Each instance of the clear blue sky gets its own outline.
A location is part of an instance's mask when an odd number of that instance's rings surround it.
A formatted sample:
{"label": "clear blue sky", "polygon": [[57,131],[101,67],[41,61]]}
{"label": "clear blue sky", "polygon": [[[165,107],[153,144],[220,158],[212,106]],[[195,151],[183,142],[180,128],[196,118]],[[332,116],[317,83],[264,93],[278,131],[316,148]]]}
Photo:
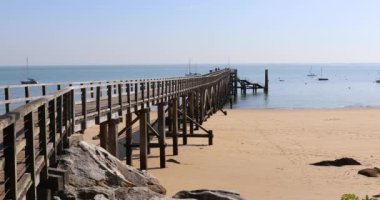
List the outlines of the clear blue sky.
{"label": "clear blue sky", "polygon": [[33,65],[64,64],[142,64],[187,63],[190,56],[195,63],[226,63],[229,56],[232,63],[261,63],[294,62],[298,63],[313,62],[319,63],[338,62],[380,62],[380,1],[374,0],[233,0],[226,1],[218,0],[98,0],[2,0],[0,4],[0,65],[24,65],[27,55]]}

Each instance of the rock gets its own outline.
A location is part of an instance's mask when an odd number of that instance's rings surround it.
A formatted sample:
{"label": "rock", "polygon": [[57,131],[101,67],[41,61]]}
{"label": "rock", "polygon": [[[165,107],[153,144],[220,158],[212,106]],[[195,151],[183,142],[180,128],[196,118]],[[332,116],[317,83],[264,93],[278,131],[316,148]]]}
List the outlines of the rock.
{"label": "rock", "polygon": [[130,188],[120,188],[115,191],[115,197],[116,199],[133,200],[147,199],[168,200],[173,198],[165,197],[164,195],[158,194],[150,190],[146,187],[132,187]]}
{"label": "rock", "polygon": [[378,177],[380,174],[380,169],[376,167],[375,168],[371,168],[363,169],[358,172],[358,174],[369,177]]}
{"label": "rock", "polygon": [[[65,186],[65,190],[58,192],[57,196],[63,200],[72,199],[132,199],[128,197],[141,195],[142,199],[151,199],[152,197],[165,198],[166,191],[156,178],[148,174],[133,167],[127,165],[110,154],[103,148],[81,141],[64,151],[66,152],[59,159],[58,169],[59,168],[67,170],[69,175],[69,182]],[[125,196],[121,198],[121,194],[125,194]],[[131,195],[126,195],[127,193],[131,193]]]}
{"label": "rock", "polygon": [[167,162],[172,162],[173,163],[180,164],[180,162],[174,159],[168,159]]}
{"label": "rock", "polygon": [[333,161],[328,161],[330,160],[324,161],[323,161],[311,164],[311,165],[318,166],[334,166],[339,167],[347,165],[362,165],[359,162],[351,158],[340,158],[342,159],[337,159]]}
{"label": "rock", "polygon": [[98,134],[94,136],[93,135],[92,140],[99,140],[100,138],[100,134]]}
{"label": "rock", "polygon": [[226,190],[215,190],[202,189],[198,190],[186,191],[181,191],[177,193],[173,196],[173,198],[182,199],[186,199],[190,198],[200,200],[244,200],[244,198],[240,196],[241,195],[237,193],[232,191]]}

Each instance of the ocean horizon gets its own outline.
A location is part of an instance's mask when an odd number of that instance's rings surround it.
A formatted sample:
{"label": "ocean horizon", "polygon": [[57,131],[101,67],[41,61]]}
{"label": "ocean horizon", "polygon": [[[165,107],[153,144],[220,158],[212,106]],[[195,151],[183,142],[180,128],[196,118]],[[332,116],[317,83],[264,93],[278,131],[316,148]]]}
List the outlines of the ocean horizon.
{"label": "ocean horizon", "polygon": [[[234,108],[280,108],[284,109],[303,108],[334,108],[357,107],[380,107],[380,84],[375,81],[380,78],[380,63],[358,63],[346,64],[342,63],[324,64],[307,63],[265,64],[258,63],[256,64],[239,64],[229,66],[238,69],[238,76],[242,79],[246,79],[255,82],[264,82],[264,73],[265,69],[269,69],[269,92],[266,96],[261,89],[257,94],[253,94],[252,90],[248,90],[246,95],[239,94],[237,100],[234,104]],[[223,68],[229,65],[223,64],[205,64],[191,65],[189,71],[189,64],[147,65],[54,65],[30,66],[28,74],[25,66],[0,66],[0,85],[6,85],[19,84],[21,80],[25,80],[28,76],[37,80],[42,83],[47,82],[69,82],[101,80],[120,80],[140,78],[168,77],[183,76],[189,72],[205,73],[218,67]],[[321,72],[323,77],[329,78],[329,81],[318,81],[317,78],[321,76]],[[4,91],[0,90],[0,99],[4,100]],[[311,72],[317,75],[315,77],[308,77],[307,74]],[[12,94],[17,96],[23,94]]]}

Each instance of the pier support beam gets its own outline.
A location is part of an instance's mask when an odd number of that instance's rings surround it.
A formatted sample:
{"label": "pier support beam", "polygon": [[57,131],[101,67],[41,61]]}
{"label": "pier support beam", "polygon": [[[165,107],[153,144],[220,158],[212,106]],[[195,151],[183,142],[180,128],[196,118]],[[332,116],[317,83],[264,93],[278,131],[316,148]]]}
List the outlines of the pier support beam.
{"label": "pier support beam", "polygon": [[105,149],[107,149],[107,139],[108,127],[108,123],[107,121],[105,122],[100,123],[100,130],[99,134],[100,142],[100,146]]}
{"label": "pier support beam", "polygon": [[[194,93],[190,93],[189,96],[189,108],[190,112],[189,114],[191,118],[194,118]],[[194,134],[194,125],[193,121],[190,121],[190,134]]]}
{"label": "pier support beam", "polygon": [[148,109],[143,109],[139,111],[140,125],[139,124],[140,132],[140,169],[142,170],[146,170],[148,165],[147,164],[147,156],[148,150],[147,137],[148,137],[147,130],[148,129],[147,124],[147,119],[148,119],[147,115]]}
{"label": "pier support beam", "polygon": [[171,118],[172,126],[172,130],[173,148],[173,155],[178,155],[178,99],[176,98],[172,100],[172,120]]}
{"label": "pier support beam", "polygon": [[[127,165],[132,165],[132,149],[131,145],[132,141],[132,128],[128,128],[127,130],[126,128],[126,161]],[[132,113],[130,112],[129,111],[126,115],[126,127],[132,126]]]}
{"label": "pier support beam", "polygon": [[108,151],[112,155],[117,157],[118,149],[118,125],[120,121],[120,119],[111,119],[107,121],[100,124],[100,146]]}
{"label": "pier support beam", "polygon": [[182,101],[182,133],[183,141],[183,145],[187,145],[187,117],[186,119],[187,111],[187,106],[186,97],[185,95],[181,97]]}
{"label": "pier support beam", "polygon": [[166,146],[165,141],[166,137],[165,128],[165,103],[161,103],[159,104],[158,105],[158,117],[157,115],[158,121],[158,129],[159,137],[160,155],[160,166],[161,168],[165,168],[166,166],[166,157],[165,150]]}

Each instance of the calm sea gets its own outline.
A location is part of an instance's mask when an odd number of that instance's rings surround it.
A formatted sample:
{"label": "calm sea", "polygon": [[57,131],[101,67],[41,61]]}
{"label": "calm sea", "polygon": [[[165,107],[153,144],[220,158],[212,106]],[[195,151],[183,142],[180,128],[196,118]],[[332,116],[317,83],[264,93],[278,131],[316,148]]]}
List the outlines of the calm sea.
{"label": "calm sea", "polygon": [[[246,95],[240,95],[234,107],[245,108],[330,108],[353,107],[375,107],[380,106],[380,84],[375,82],[376,79],[380,79],[380,64],[245,64],[233,66],[238,69],[239,77],[261,82],[264,82],[264,70],[269,69],[269,94],[265,95],[261,90],[255,95],[249,90]],[[160,77],[181,76],[188,72],[188,65],[124,65],[117,66],[31,66],[29,69],[29,76],[34,78],[41,82],[60,82],[79,81],[102,80],[113,80],[135,78]],[[25,67],[12,67],[2,66],[0,69],[0,85],[13,84],[18,84],[20,80],[26,79],[26,71]],[[222,67],[222,65],[197,65],[197,67],[192,67],[192,72],[196,71],[200,73],[204,73],[215,67]],[[324,77],[330,78],[328,81],[318,81],[317,78],[321,73],[321,68]],[[309,73],[311,66],[313,73],[317,74],[317,77],[311,77],[305,76]],[[4,99],[3,91],[0,91],[0,99]]]}

